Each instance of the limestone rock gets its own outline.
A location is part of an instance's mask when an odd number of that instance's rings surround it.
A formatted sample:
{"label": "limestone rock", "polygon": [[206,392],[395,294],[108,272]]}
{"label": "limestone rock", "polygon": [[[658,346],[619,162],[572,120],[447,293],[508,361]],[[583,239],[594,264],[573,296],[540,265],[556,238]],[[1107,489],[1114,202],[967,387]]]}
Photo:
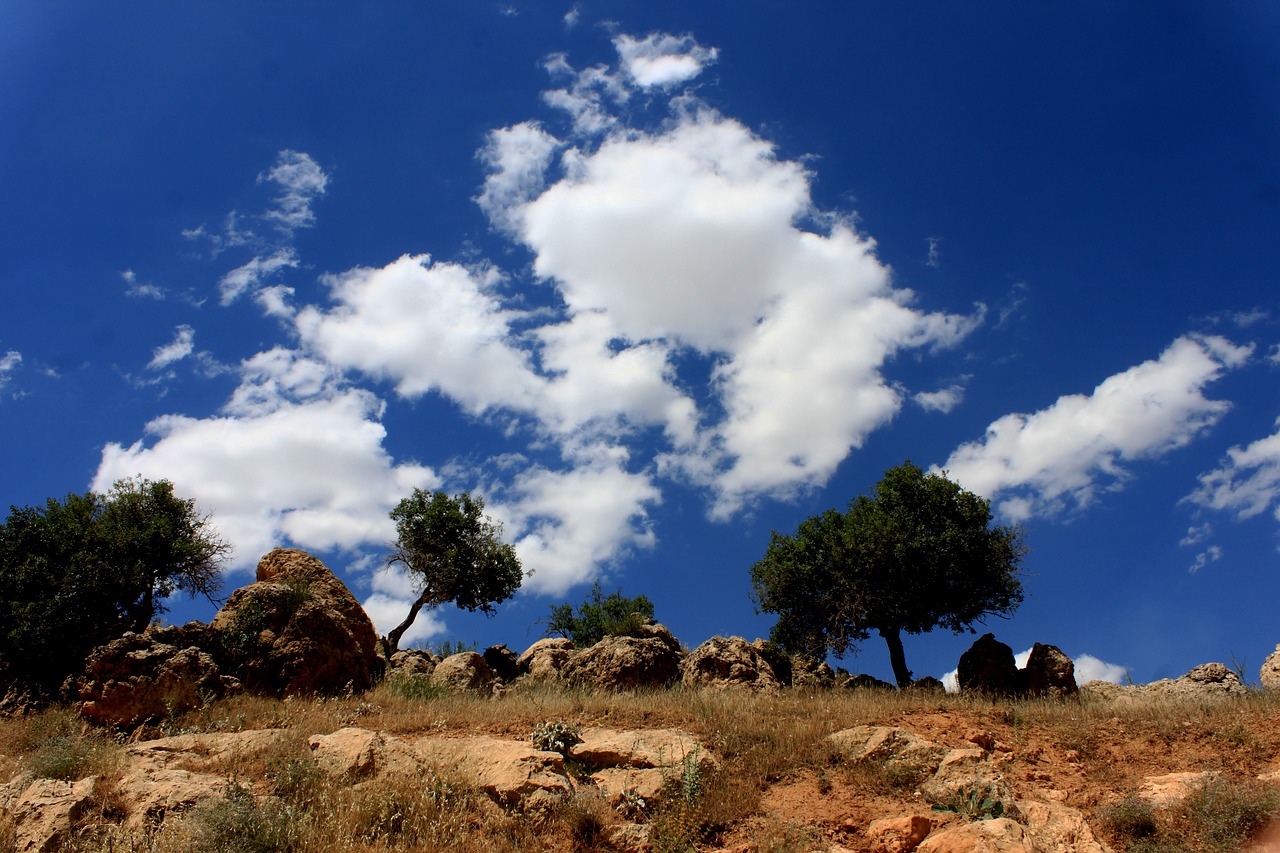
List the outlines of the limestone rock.
{"label": "limestone rock", "polygon": [[1163,696],[1182,699],[1212,699],[1244,696],[1248,694],[1248,688],[1244,686],[1238,675],[1224,664],[1215,662],[1203,664],[1194,668],[1178,679],[1165,679],[1142,686],[1143,694]]}
{"label": "limestone rock", "polygon": [[903,762],[931,773],[937,770],[946,749],[901,727],[861,725],[836,732],[826,737],[826,744],[833,754],[847,761],[858,762],[868,761],[880,763]]}
{"label": "limestone rock", "polygon": [[1019,819],[1031,832],[1039,848],[1046,853],[1111,853],[1110,848],[1098,841],[1079,810],[1063,804],[1031,801],[1018,802]]}
{"label": "limestone rock", "polygon": [[519,673],[518,656],[505,645],[496,645],[488,647],[483,653],[483,657],[495,676],[508,684],[515,680]]}
{"label": "limestone rock", "polygon": [[517,658],[517,666],[520,674],[531,681],[553,683],[563,682],[563,674],[574,651],[574,646],[571,640],[564,638],[545,638],[534,643]]}
{"label": "limestone rock", "polygon": [[984,797],[989,797],[1008,805],[1013,795],[997,762],[991,759],[988,752],[980,747],[969,747],[950,750],[943,756],[933,775],[920,786],[920,793],[928,803],[942,805],[952,804],[977,792]]}
{"label": "limestone rock", "polygon": [[497,803],[507,808],[521,810],[540,810],[553,807],[573,792],[573,785],[565,771],[562,757],[559,753],[537,750],[525,743],[479,736],[464,738],[428,738],[418,741],[414,746],[421,759],[428,765],[443,768],[467,778]]}
{"label": "limestone rock", "polygon": [[1151,806],[1162,807],[1172,805],[1187,799],[1217,777],[1213,771],[1192,771],[1171,773],[1158,776],[1145,777],[1137,792],[1137,797]]}
{"label": "limestone rock", "polygon": [[791,658],[792,680],[792,685],[798,687],[830,687],[835,681],[835,674],[831,667],[824,661],[818,661],[806,655],[798,655]]}
{"label": "limestone rock", "polygon": [[872,821],[865,832],[865,837],[877,853],[912,853],[927,836],[932,828],[932,822],[928,817],[913,815],[908,817],[879,819]]}
{"label": "limestone rock", "polygon": [[313,756],[320,769],[330,775],[347,782],[355,782],[383,775],[416,778],[421,775],[422,764],[417,752],[412,746],[396,737],[361,728],[347,727],[328,735],[313,735],[308,741]]}
{"label": "limestone rock", "polygon": [[97,795],[97,777],[90,777],[74,783],[60,780],[38,779],[31,782],[11,806],[10,815],[14,828],[15,852],[20,853],[51,853],[61,849],[81,815],[94,803]]}
{"label": "limestone rock", "polygon": [[390,659],[387,677],[414,678],[429,677],[435,668],[439,661],[431,652],[423,649],[402,649],[395,652]]}
{"label": "limestone rock", "polygon": [[604,689],[619,690],[666,686],[679,679],[682,651],[678,642],[664,626],[652,623],[639,629],[643,636],[608,636],[592,647],[575,653],[568,662],[564,672],[565,680],[573,683],[588,684]]}
{"label": "limestone rock", "polygon": [[581,732],[582,741],[569,749],[570,757],[589,766],[607,766],[641,768],[668,768],[678,766],[687,756],[697,755],[699,761],[715,761],[697,740],[687,733],[674,729],[657,729],[633,731],[620,731],[596,728]]}
{"label": "limestone rock", "polygon": [[98,725],[131,728],[146,721],[202,707],[205,702],[239,691],[240,682],[224,673],[208,650],[216,645],[212,632],[199,622],[187,626],[151,629],[141,635],[132,632],[92,651],[86,660],[84,672],[76,681],[77,709],[80,714]]}
{"label": "limestone rock", "polygon": [[431,676],[432,683],[446,687],[451,690],[462,691],[490,690],[494,682],[494,674],[482,655],[476,652],[462,652],[445,658],[435,668]]}
{"label": "limestone rock", "polygon": [[972,692],[994,697],[1014,696],[1017,691],[1018,672],[1011,647],[996,640],[993,634],[989,633],[979,638],[960,658],[957,673],[958,682],[961,693]]}
{"label": "limestone rock", "polygon": [[1265,659],[1260,670],[1260,681],[1263,688],[1270,691],[1280,690],[1280,644],[1278,644],[1275,651]]}
{"label": "limestone rock", "polygon": [[366,690],[382,675],[376,633],[365,611],[347,588],[321,561],[301,550],[277,548],[264,556],[258,564],[256,582],[236,591],[213,619],[212,627],[223,634],[239,667],[236,672],[248,689],[280,696],[322,694]]}
{"label": "limestone rock", "polygon": [[740,637],[714,636],[698,647],[685,658],[681,666],[683,684],[687,687],[705,686],[720,689],[739,687],[757,689],[777,689],[784,685],[776,675],[773,668],[758,648]]}
{"label": "limestone rock", "polygon": [[1035,841],[1027,828],[1008,818],[1001,818],[960,824],[928,837],[916,848],[917,853],[1046,853]]}
{"label": "limestone rock", "polygon": [[1030,697],[1064,698],[1078,695],[1079,690],[1075,680],[1073,660],[1055,646],[1035,643],[1025,666],[1020,672],[1020,693]]}

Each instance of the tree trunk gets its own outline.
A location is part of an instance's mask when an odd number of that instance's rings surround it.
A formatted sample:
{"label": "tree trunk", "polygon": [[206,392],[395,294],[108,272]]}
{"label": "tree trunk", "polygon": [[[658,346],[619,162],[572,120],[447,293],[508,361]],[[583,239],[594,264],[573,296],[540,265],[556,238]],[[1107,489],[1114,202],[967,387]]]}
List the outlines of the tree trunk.
{"label": "tree trunk", "polygon": [[891,664],[898,687],[903,688],[909,686],[912,680],[912,673],[906,667],[904,650],[899,629],[895,628],[877,628],[878,632],[885,640],[889,650]]}
{"label": "tree trunk", "polygon": [[387,639],[389,648],[388,657],[398,651],[398,644],[402,636],[414,622],[418,614],[428,600],[428,594],[426,590],[414,601],[405,620],[389,632]]}

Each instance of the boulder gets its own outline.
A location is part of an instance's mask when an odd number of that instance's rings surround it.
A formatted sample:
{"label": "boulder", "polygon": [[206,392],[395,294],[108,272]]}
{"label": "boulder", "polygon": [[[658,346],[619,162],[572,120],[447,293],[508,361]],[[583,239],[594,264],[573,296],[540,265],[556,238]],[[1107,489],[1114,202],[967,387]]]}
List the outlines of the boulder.
{"label": "boulder", "polygon": [[1238,675],[1224,664],[1215,662],[1199,665],[1177,679],[1165,679],[1142,686],[1143,694],[1162,696],[1179,699],[1210,699],[1236,697],[1248,695],[1248,689],[1241,681]]}
{"label": "boulder", "polygon": [[555,752],[538,750],[525,743],[477,736],[465,738],[424,738],[414,745],[419,757],[428,765],[444,769],[451,775],[459,775],[479,788],[498,804],[510,809],[539,811],[557,806],[575,790],[565,770],[563,756]]}
{"label": "boulder", "polygon": [[534,643],[517,658],[517,665],[520,675],[531,681],[555,683],[563,681],[563,674],[574,651],[574,646],[571,640],[564,638],[545,638]]}
{"label": "boulder", "polygon": [[592,647],[575,653],[570,659],[564,671],[564,679],[572,683],[587,684],[604,689],[617,690],[667,686],[680,678],[680,666],[683,653],[678,642],[663,625],[650,623],[640,628],[641,636],[608,636]]}
{"label": "boulder", "polygon": [[432,683],[457,691],[467,691],[488,690],[492,688],[494,683],[494,674],[483,656],[476,652],[463,652],[446,657],[435,668],[431,675]]}
{"label": "boulder", "polygon": [[794,673],[791,656],[786,653],[773,642],[757,638],[751,644],[772,669],[775,677],[782,686],[791,686],[794,678]]}
{"label": "boulder", "polygon": [[429,677],[434,670],[439,661],[431,652],[423,649],[403,649],[395,652],[390,659],[387,677],[414,678]]}
{"label": "boulder", "polygon": [[1263,688],[1269,691],[1280,690],[1280,644],[1278,644],[1275,651],[1265,659],[1260,670],[1260,681]]}
{"label": "boulder", "polygon": [[239,691],[239,681],[223,672],[208,649],[217,647],[213,633],[199,622],[182,627],[153,628],[140,635],[132,632],[92,651],[87,658],[83,674],[75,682],[76,708],[82,716],[98,725],[131,728],[145,722],[199,708],[209,701]]}
{"label": "boulder", "polygon": [[841,686],[850,689],[861,689],[872,690],[893,691],[897,689],[895,685],[866,674],[856,674],[840,682]]}
{"label": "boulder", "polygon": [[1049,803],[1034,801],[1018,802],[1019,819],[1031,832],[1039,849],[1047,853],[1110,853],[1110,849],[1097,840],[1080,810],[1060,803]]}
{"label": "boulder", "polygon": [[927,837],[916,849],[917,853],[1042,853],[1042,849],[1035,841],[1027,828],[1008,818],[995,819],[961,824]]}
{"label": "boulder", "polygon": [[976,746],[948,750],[939,762],[933,775],[921,784],[919,790],[922,797],[931,804],[945,807],[962,801],[976,792],[983,797],[989,797],[1007,806],[1012,797],[1012,792],[1006,780],[1000,762],[992,760],[987,750],[981,747]]}
{"label": "boulder", "polygon": [[960,693],[977,693],[993,697],[1009,697],[1016,694],[1018,685],[1018,672],[1011,647],[996,640],[993,634],[987,633],[978,639],[960,658],[957,675]]}
{"label": "boulder", "polygon": [[9,816],[14,829],[14,845],[12,849],[18,853],[50,853],[61,849],[70,838],[73,829],[79,819],[97,800],[98,777],[90,777],[76,782],[48,779],[38,779],[31,782],[16,799],[9,809]]}
{"label": "boulder", "polygon": [[687,687],[705,686],[720,689],[732,688],[779,689],[783,684],[759,648],[738,637],[714,636],[698,647],[686,657],[681,665],[683,684]]}
{"label": "boulder", "polygon": [[483,657],[495,676],[508,684],[515,680],[519,673],[518,658],[516,654],[505,645],[497,645],[488,647],[483,653]]}
{"label": "boulder", "polygon": [[927,836],[932,828],[932,821],[926,816],[912,815],[907,817],[878,819],[871,822],[864,833],[867,840],[877,853],[912,853]]}
{"label": "boulder", "polygon": [[256,582],[236,591],[213,619],[212,627],[220,633],[238,675],[248,689],[279,696],[326,694],[366,690],[382,675],[383,660],[379,657],[377,636],[367,614],[345,585],[318,559],[301,550],[276,548],[259,561]]}
{"label": "boulder", "polygon": [[1020,693],[1030,697],[1058,698],[1073,697],[1080,693],[1075,678],[1073,660],[1055,646],[1035,643],[1025,666],[1020,672]]}
{"label": "boulder", "polygon": [[314,735],[307,741],[318,767],[327,774],[345,782],[357,782],[380,776],[390,775],[408,779],[419,779],[422,773],[422,762],[415,748],[396,737],[365,729],[348,727],[328,735]]}
{"label": "boulder", "polygon": [[792,685],[798,687],[830,687],[835,681],[835,673],[826,661],[819,661],[806,655],[796,655],[791,658]]}
{"label": "boulder", "polygon": [[905,766],[931,773],[935,771],[946,752],[944,748],[901,727],[861,725],[833,733],[825,739],[825,744],[834,757],[855,763],[870,762],[881,764],[900,763]]}

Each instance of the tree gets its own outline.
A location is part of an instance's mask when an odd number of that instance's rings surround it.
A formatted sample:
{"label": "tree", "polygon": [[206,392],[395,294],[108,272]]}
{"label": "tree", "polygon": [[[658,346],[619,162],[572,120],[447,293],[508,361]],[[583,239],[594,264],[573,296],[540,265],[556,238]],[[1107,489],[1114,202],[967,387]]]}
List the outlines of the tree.
{"label": "tree", "polygon": [[888,471],[869,496],[856,497],[844,514],[832,509],[804,521],[791,538],[774,532],[764,557],[750,569],[758,611],[779,614],[770,636],[784,648],[824,658],[829,652],[841,656],[854,644],[869,637],[872,629],[885,639],[897,684],[905,687],[911,680],[902,644],[901,633],[922,634],[939,626],[961,634],[989,615],[1010,616],[1024,598],[1018,574],[1026,551],[1020,527],[991,525],[990,503],[939,474],[927,474],[909,461]]}
{"label": "tree", "polygon": [[606,596],[602,594],[600,583],[596,581],[584,602],[578,606],[576,614],[573,607],[568,603],[552,606],[546,632],[547,636],[558,635],[572,640],[575,646],[586,647],[593,645],[606,636],[626,636],[634,634],[642,619],[652,619],[654,615],[654,605],[644,594],[631,598],[623,597],[621,589]]}
{"label": "tree", "polygon": [[406,619],[386,636],[391,650],[396,652],[400,640],[424,606],[437,606],[449,601],[471,612],[480,610],[491,616],[494,604],[507,600],[520,586],[524,575],[513,547],[500,541],[502,525],[483,514],[484,501],[465,492],[453,497],[439,491],[431,493],[415,488],[411,496],[402,500],[390,514],[396,524],[398,538],[385,566],[399,564],[409,572],[420,591]]}
{"label": "tree", "polygon": [[116,482],[108,493],[69,494],[64,500],[49,499],[43,506],[13,508],[0,530],[0,662],[9,677],[36,688],[51,688],[78,670],[87,651],[131,631],[143,631],[156,615],[165,611],[164,599],[178,590],[212,599],[219,587],[219,569],[229,547],[216,536],[208,517],[198,515],[194,502],[176,497],[168,480],[124,479]]}

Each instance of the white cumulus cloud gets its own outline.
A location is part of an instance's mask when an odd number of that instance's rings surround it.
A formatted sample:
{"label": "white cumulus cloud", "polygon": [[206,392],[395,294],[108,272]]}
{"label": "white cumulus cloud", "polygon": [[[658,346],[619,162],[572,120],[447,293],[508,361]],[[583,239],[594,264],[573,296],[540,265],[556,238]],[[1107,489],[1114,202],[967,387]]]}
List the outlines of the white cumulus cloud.
{"label": "white cumulus cloud", "polygon": [[1160,356],[1105,379],[1090,395],[1078,394],[1060,397],[1052,406],[1031,414],[1009,414],[990,424],[983,439],[959,446],[942,466],[952,479],[992,500],[1004,515],[1015,520],[1089,506],[1100,489],[1118,488],[1127,476],[1125,463],[1158,456],[1185,445],[1216,423],[1229,407],[1229,403],[1204,397],[1204,387],[1250,358],[1252,346],[1238,346],[1219,336],[1187,336],[1176,339]]}
{"label": "white cumulus cloud", "polygon": [[1218,467],[1199,476],[1199,487],[1185,500],[1206,509],[1230,512],[1242,519],[1255,516],[1274,506],[1275,517],[1280,521],[1280,420],[1277,420],[1277,431],[1246,446],[1231,447]]}
{"label": "white cumulus cloud", "polygon": [[716,49],[701,46],[690,36],[679,37],[661,33],[654,33],[641,40],[628,35],[620,35],[613,40],[624,71],[640,87],[667,87],[685,82],[699,75],[705,67],[716,60],[718,53]]}

